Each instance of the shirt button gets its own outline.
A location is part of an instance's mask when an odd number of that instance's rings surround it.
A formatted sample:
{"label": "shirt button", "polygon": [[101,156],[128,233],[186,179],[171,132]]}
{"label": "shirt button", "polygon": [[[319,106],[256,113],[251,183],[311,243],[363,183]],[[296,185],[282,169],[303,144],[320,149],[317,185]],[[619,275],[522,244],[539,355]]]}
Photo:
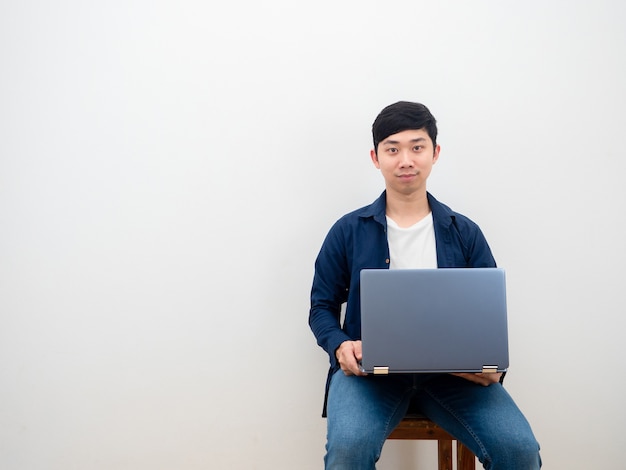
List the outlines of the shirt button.
{"label": "shirt button", "polygon": [[386,264],[388,264],[390,263],[390,259],[386,259],[385,263],[386,261]]}

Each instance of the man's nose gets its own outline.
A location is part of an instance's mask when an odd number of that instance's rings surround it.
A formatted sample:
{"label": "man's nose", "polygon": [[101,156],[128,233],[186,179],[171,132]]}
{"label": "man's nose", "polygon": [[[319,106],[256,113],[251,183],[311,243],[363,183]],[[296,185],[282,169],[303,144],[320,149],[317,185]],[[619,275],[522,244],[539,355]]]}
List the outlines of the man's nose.
{"label": "man's nose", "polygon": [[400,165],[403,167],[412,167],[413,165],[413,161],[411,157],[410,151],[406,150],[400,152]]}

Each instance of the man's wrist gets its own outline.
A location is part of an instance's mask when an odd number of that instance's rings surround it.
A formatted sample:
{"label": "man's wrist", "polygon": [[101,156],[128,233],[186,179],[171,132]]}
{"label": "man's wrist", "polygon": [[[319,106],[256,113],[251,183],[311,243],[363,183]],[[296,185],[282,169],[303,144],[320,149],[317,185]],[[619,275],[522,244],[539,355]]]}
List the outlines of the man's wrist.
{"label": "man's wrist", "polygon": [[340,351],[343,345],[346,341],[341,342],[343,343],[338,344],[340,345],[335,349],[335,357],[339,362],[340,355]]}

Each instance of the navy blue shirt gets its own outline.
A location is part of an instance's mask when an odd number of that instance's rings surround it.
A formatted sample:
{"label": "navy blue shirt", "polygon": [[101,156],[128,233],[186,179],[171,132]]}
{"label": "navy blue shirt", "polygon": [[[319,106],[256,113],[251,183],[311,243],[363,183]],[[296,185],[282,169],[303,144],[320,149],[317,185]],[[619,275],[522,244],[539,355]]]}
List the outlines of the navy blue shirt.
{"label": "navy blue shirt", "polygon": [[[329,355],[330,365],[328,380],[339,367],[335,352],[342,342],[349,340],[359,340],[361,335],[360,320],[360,271],[365,268],[377,268],[388,269],[390,263],[387,236],[386,209],[386,191],[375,202],[343,216],[331,228],[323,243],[315,263],[315,271],[311,293],[311,306],[309,316],[309,323],[318,343]],[[427,196],[432,214],[436,245],[437,264],[439,268],[464,267],[495,267],[496,263],[486,240],[477,224],[438,201],[428,192]],[[344,323],[340,325],[341,307],[346,302]]]}

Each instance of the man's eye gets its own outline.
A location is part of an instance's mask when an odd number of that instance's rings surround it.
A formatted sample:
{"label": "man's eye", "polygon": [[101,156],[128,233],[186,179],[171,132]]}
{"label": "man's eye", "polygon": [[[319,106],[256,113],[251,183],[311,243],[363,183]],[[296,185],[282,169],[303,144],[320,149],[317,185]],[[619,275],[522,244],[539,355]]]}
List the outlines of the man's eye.
{"label": "man's eye", "polygon": [[416,146],[412,149],[414,149],[414,151],[419,151],[424,147],[422,146]]}
{"label": "man's eye", "polygon": [[397,149],[395,148],[389,148],[388,151],[390,153],[396,153],[397,151]]}

